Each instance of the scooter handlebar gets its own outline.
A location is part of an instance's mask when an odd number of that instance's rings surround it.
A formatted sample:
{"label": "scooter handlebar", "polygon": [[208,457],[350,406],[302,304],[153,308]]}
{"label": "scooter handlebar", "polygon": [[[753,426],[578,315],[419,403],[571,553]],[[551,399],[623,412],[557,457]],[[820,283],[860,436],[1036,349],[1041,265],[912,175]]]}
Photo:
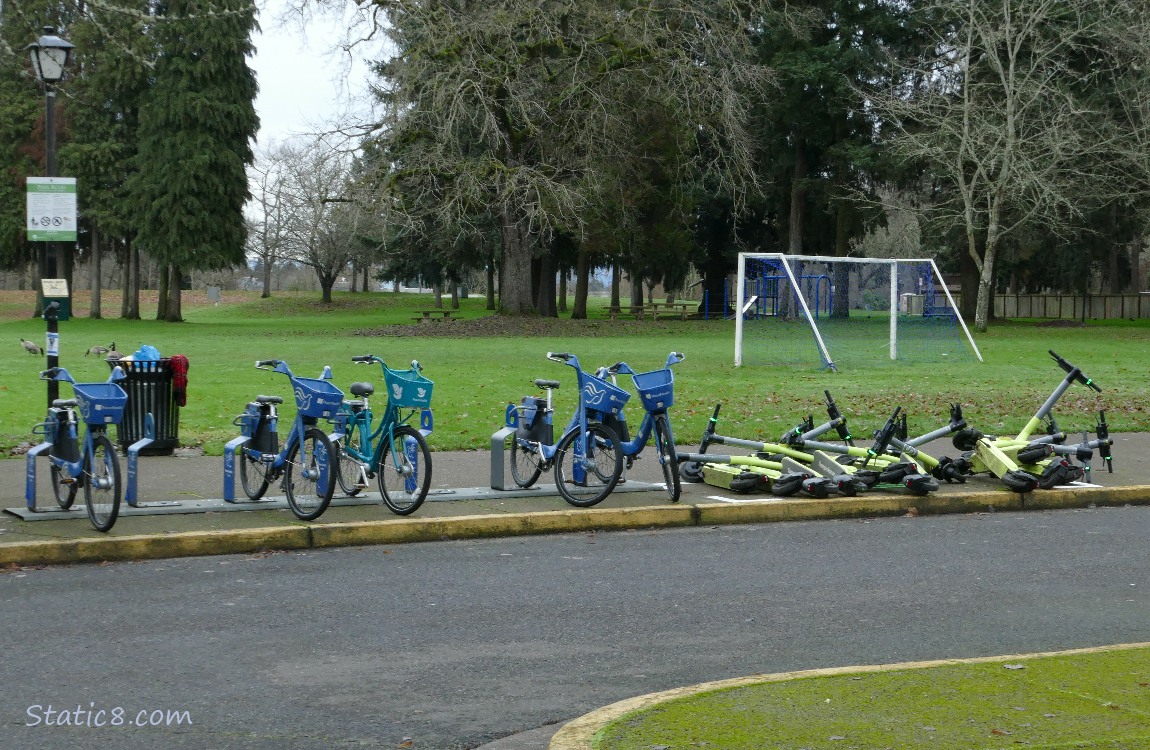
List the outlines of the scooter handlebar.
{"label": "scooter handlebar", "polygon": [[1048,350],[1048,352],[1060,367],[1070,376],[1076,381],[1083,385],[1090,387],[1097,392],[1101,393],[1102,389],[1098,386],[1077,367],[1067,361],[1052,350]]}

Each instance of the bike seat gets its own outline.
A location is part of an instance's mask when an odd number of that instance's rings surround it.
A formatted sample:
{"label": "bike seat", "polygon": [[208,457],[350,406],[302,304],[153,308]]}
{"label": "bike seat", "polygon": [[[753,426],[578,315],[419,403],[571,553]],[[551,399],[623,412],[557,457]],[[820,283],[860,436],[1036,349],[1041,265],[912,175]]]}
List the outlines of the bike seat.
{"label": "bike seat", "polygon": [[257,395],[255,399],[256,402],[263,404],[283,404],[283,397],[275,396]]}
{"label": "bike seat", "polygon": [[52,407],[57,408],[63,408],[76,407],[78,404],[77,400],[73,398],[74,399],[57,399],[52,401]]}
{"label": "bike seat", "polygon": [[542,379],[535,379],[533,382],[537,387],[545,389],[557,389],[561,386],[559,381]]}
{"label": "bike seat", "polygon": [[374,385],[369,382],[354,382],[349,387],[350,392],[354,395],[360,397],[373,395],[374,391]]}

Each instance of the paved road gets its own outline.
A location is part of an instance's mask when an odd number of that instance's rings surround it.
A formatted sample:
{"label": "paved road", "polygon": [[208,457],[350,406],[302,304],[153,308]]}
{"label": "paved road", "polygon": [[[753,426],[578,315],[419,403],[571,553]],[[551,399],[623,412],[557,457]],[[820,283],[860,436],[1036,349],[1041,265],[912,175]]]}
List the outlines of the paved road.
{"label": "paved road", "polygon": [[[849,664],[1013,653],[1150,640],[1150,507],[818,522],[516,538],[27,570],[0,574],[0,627],[7,637],[0,683],[0,748],[22,748],[396,748],[410,737],[416,750],[469,748],[503,735],[565,719],[631,695],[743,674]],[[48,727],[47,704],[87,723],[102,708],[107,722],[120,707],[125,721],[151,718],[153,709],[186,711],[192,726]]]}

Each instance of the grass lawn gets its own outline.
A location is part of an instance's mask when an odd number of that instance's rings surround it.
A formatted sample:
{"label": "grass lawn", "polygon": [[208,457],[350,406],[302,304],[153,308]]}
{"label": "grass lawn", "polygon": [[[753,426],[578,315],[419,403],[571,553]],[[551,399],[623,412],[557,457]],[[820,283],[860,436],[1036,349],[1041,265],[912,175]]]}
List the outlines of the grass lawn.
{"label": "grass lawn", "polygon": [[847,673],[758,683],[690,695],[621,716],[596,733],[593,746],[605,750],[635,750],[705,748],[716,750],[900,750],[929,747],[938,750],[976,750],[1011,747],[1128,750],[1150,747],[1150,648],[1137,648],[977,663]]}
{"label": "grass lawn", "polygon": [[[225,292],[222,305],[211,305],[203,292],[184,292],[184,324],[156,323],[153,303],[144,302],[144,320],[88,319],[86,296],[76,294],[74,318],[60,324],[60,362],[81,382],[107,379],[108,367],[101,359],[82,355],[91,345],[114,343],[125,354],[149,343],[166,355],[181,353],[190,357],[188,404],[180,413],[180,439],[216,455],[236,432],[231,421],[257,393],[289,396],[286,378],[253,368],[255,359],[284,358],[296,374],[314,377],[328,364],[341,388],[358,379],[380,383],[379,371],[352,365],[350,356],[375,353],[399,368],[418,358],[435,384],[433,450],[486,449],[491,433],[501,426],[506,405],[536,391],[533,378],[552,378],[564,383],[556,395],[560,415],[569,414],[574,402],[574,372],[545,358],[546,351],[572,351],[587,369],[625,359],[638,371],[660,368],[670,350],[684,351],[688,359],[675,368],[676,400],[670,416],[679,444],[696,443],[716,402],[722,402],[721,431],[750,439],[773,440],[810,413],[823,422],[823,390],[831,390],[857,436],[869,436],[897,405],[909,412],[911,431],[920,433],[946,423],[949,403],[960,402],[970,424],[992,434],[1017,432],[1064,375],[1046,353],[1051,348],[1080,367],[1104,389],[1100,395],[1081,386],[1071,387],[1056,410],[1062,430],[1071,433],[1093,428],[1097,409],[1106,409],[1111,431],[1150,431],[1150,321],[1115,321],[1074,328],[1039,327],[1034,321],[996,325],[976,339],[986,362],[960,358],[942,365],[879,362],[831,373],[811,366],[733,367],[733,321],[609,321],[601,304],[586,321],[492,317],[481,298],[463,299],[460,322],[413,323],[415,311],[433,306],[430,296],[386,293],[337,293],[333,305],[321,305],[318,293],[281,293],[262,301],[255,292]],[[9,353],[0,359],[0,454],[12,455],[34,439],[30,429],[44,415],[45,386],[36,378],[45,360],[22,351],[20,338],[43,344],[46,323],[29,316],[33,305],[31,292],[0,292],[0,338]],[[105,292],[104,312],[118,315],[118,294]]]}

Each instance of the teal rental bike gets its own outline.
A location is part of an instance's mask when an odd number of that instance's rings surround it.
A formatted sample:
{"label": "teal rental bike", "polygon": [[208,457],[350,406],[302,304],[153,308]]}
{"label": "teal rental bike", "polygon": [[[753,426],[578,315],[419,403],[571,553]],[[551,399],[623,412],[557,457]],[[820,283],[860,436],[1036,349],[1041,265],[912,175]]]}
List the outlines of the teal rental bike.
{"label": "teal rental bike", "polygon": [[645,411],[644,417],[634,438],[630,439],[625,416],[621,408],[617,417],[609,416],[603,421],[620,435],[620,446],[628,468],[640,455],[653,435],[655,448],[662,471],[666,491],[672,503],[678,501],[682,492],[678,469],[674,438],[667,412],[674,402],[673,374],[670,368],[686,358],[682,353],[672,352],[668,356],[664,368],[637,374],[626,362],[620,362],[608,368],[609,375],[630,374]]}
{"label": "teal rental bike", "polygon": [[267,369],[288,376],[296,400],[297,412],[282,450],[279,445],[277,405],[284,403],[282,397],[258,395],[233,422],[241,428],[241,436],[246,439],[236,452],[237,469],[245,494],[252,500],[259,500],[266,492],[271,482],[282,478],[282,486],[289,508],[300,520],[315,520],[326,510],[334,493],[336,465],[334,448],[326,433],[317,426],[318,420],[334,418],[342,405],[343,393],[326,379],[294,377],[286,362],[276,359],[256,361],[256,368]]}
{"label": "teal rental bike", "polygon": [[378,363],[382,369],[388,400],[382,418],[375,423],[369,401],[376,390],[371,382],[356,382],[348,386],[354,400],[344,401],[335,420],[336,432],[345,435],[334,444],[338,455],[338,480],[343,493],[354,497],[366,488],[370,479],[375,478],[384,503],[397,515],[410,515],[421,506],[428,494],[432,471],[431,453],[423,433],[409,422],[418,414],[422,414],[420,424],[430,428],[433,382],[423,376],[421,364],[413,360],[410,370],[391,370],[378,355],[352,356],[352,361],[358,364]]}
{"label": "teal rental bike", "polygon": [[[79,487],[83,486],[88,517],[95,529],[102,532],[108,532],[117,520],[122,495],[121,474],[117,450],[106,432],[108,424],[119,424],[127,401],[127,394],[116,381],[124,379],[125,375],[119,367],[115,367],[108,382],[100,383],[76,383],[65,367],[57,367],[39,373],[41,379],[67,382],[73,385],[74,399],[54,399],[45,421],[34,428],[34,434],[40,434],[52,446],[48,450],[52,490],[58,505],[66,510],[72,506]],[[77,409],[86,429],[81,443],[78,433]]]}

